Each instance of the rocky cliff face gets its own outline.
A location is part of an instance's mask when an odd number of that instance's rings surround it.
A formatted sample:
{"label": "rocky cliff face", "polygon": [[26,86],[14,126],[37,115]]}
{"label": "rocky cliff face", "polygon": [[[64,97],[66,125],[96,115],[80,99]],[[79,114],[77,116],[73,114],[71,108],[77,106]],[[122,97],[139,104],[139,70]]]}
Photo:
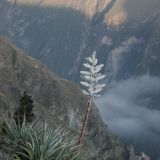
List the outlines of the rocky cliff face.
{"label": "rocky cliff face", "polygon": [[[105,15],[105,11],[110,9],[114,3],[109,0],[98,1],[96,0],[62,0],[58,1],[56,0],[52,1],[48,0],[44,1],[42,0],[32,1],[28,0],[24,1],[18,0],[12,0],[8,1],[6,0],[2,0],[0,3],[2,18],[1,16],[0,32],[2,35],[4,34],[8,36],[16,45],[29,53],[34,57],[40,60],[44,63],[47,64],[50,69],[56,73],[61,76],[69,79],[76,80],[78,77],[77,73],[79,69],[82,60],[88,49],[88,48],[92,49],[90,42],[92,34],[92,19],[94,24],[100,24],[96,22],[99,18],[103,21],[101,18]],[[63,63],[63,59],[66,59],[65,63]],[[63,68],[60,64],[64,64]]]}
{"label": "rocky cliff face", "polygon": [[[0,3],[0,12],[1,16],[0,33],[6,35],[18,46],[26,51],[36,58],[47,64],[50,69],[63,77],[76,81],[79,81],[78,73],[85,56],[95,50],[96,50],[100,60],[105,64],[106,68],[105,72],[109,75],[108,80],[113,79],[123,79],[135,75],[139,75],[148,73],[152,75],[159,75],[159,71],[157,69],[160,65],[159,49],[160,43],[159,36],[160,32],[159,28],[160,24],[159,11],[160,4],[159,0],[144,0],[140,2],[139,1],[123,0],[103,0],[99,1],[95,0],[52,0],[45,0],[47,1],[40,0],[32,1],[28,0],[24,1],[18,0],[2,0]],[[130,63],[130,67],[125,67]],[[60,67],[62,63],[64,67]]]}
{"label": "rocky cliff face", "polygon": [[102,11],[111,0],[104,0],[100,1],[96,0],[57,0],[34,0],[36,1],[28,0],[25,1],[21,0],[9,0],[7,1],[13,4],[15,3],[19,5],[33,5],[43,7],[56,7],[54,6],[61,7],[68,7],[82,12],[87,16],[91,18],[93,17],[95,13],[100,12]]}
{"label": "rocky cliff face", "polygon": [[[54,74],[48,71],[46,66],[43,65],[37,61],[27,56],[20,50],[15,47],[9,43],[4,39],[0,38],[0,101],[0,120],[3,121],[3,119],[8,112],[13,113],[15,109],[19,106],[19,97],[21,93],[25,90],[29,92],[33,96],[35,107],[35,111],[36,115],[42,119],[46,118],[49,124],[53,125],[55,127],[61,127],[69,131],[73,134],[77,136],[80,128],[82,124],[83,114],[85,110],[85,106],[87,102],[87,98],[83,95],[80,89],[74,84],[66,80],[60,78]],[[86,142],[85,147],[92,160],[94,159],[99,160],[118,160],[128,160],[130,156],[130,150],[119,142],[108,130],[106,125],[102,121],[100,117],[99,113],[97,109],[93,103],[92,110],[90,116],[87,130],[84,141]]]}

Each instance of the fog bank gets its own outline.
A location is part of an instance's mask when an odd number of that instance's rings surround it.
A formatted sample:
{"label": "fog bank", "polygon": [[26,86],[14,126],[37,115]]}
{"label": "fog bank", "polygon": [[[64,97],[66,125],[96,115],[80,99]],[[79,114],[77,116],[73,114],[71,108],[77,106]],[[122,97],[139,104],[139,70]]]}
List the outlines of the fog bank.
{"label": "fog bank", "polygon": [[102,97],[97,100],[97,107],[98,105],[103,119],[107,124],[111,131],[123,139],[123,140],[136,145],[138,150],[143,150],[147,151],[152,152],[151,150],[158,151],[160,148],[160,110],[157,109],[160,108],[159,103],[154,103],[154,106],[152,106],[154,100],[152,99],[155,95],[159,95],[160,99],[160,79],[155,77],[145,76],[141,76],[141,77],[130,79],[124,81],[116,82],[112,83],[108,88],[106,92]]}

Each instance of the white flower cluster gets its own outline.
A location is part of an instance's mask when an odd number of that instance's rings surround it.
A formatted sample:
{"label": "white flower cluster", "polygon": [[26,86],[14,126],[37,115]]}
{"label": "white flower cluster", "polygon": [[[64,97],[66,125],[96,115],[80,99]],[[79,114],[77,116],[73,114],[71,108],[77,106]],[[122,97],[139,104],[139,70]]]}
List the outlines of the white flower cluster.
{"label": "white flower cluster", "polygon": [[146,154],[142,153],[141,154],[141,155],[135,158],[138,160],[150,160],[150,159]]}
{"label": "white flower cluster", "polygon": [[97,65],[97,61],[98,63],[96,56],[96,52],[94,51],[91,57],[87,57],[86,59],[86,63],[83,64],[83,65],[86,69],[86,71],[80,71],[81,75],[81,78],[84,80],[80,82],[85,88],[86,86],[86,90],[83,90],[83,92],[85,95],[89,95],[91,97],[96,97],[101,95],[97,94],[102,91],[102,90],[105,86],[105,84],[99,84],[99,81],[103,79],[104,77],[105,79],[105,75],[102,75],[100,72],[104,65],[103,64]]}

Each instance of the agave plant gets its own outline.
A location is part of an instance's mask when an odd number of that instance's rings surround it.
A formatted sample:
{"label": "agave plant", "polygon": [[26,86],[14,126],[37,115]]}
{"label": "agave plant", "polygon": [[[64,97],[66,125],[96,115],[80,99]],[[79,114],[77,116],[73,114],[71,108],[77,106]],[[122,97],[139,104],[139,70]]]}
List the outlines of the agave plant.
{"label": "agave plant", "polygon": [[83,159],[79,154],[75,155],[74,150],[75,142],[72,140],[65,139],[65,135],[67,134],[62,133],[62,131],[58,129],[56,130],[51,129],[53,128],[48,128],[46,124],[45,124],[43,128],[41,130],[40,134],[38,134],[35,132],[34,134],[30,134],[30,141],[23,145],[21,145],[21,148],[23,152],[18,152],[16,158],[17,156],[18,160],[24,160],[19,157],[21,157],[25,158],[27,160],[84,160],[84,156]]}
{"label": "agave plant", "polygon": [[46,123],[42,126],[41,124],[41,126],[36,122],[29,124],[24,121],[21,125],[17,125],[13,119],[12,121],[6,122],[5,125],[5,131],[3,134],[3,143],[9,146],[14,147],[13,151],[14,151],[16,160],[85,160],[84,156],[79,155],[81,154],[76,154],[74,151],[75,141],[68,138],[66,138],[66,133],[64,133],[59,129],[55,130],[49,127],[48,127]]}

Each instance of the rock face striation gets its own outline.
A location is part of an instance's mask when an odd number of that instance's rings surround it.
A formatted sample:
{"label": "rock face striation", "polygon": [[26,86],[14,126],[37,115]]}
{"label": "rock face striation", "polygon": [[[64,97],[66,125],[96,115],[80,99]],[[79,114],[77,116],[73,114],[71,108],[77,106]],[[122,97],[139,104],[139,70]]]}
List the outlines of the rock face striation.
{"label": "rock face striation", "polygon": [[[68,131],[68,129],[72,135],[78,136],[79,130],[82,124],[83,114],[85,110],[85,106],[87,102],[87,98],[82,93],[80,89],[74,84],[66,80],[60,78],[53,73],[49,72],[46,66],[43,65],[39,62],[30,57],[25,55],[22,51],[14,46],[5,39],[4,38],[0,38],[0,102],[0,121],[2,122],[4,117],[9,113],[13,114],[15,110],[19,105],[19,97],[21,93],[25,90],[33,96],[35,107],[35,112],[38,117],[42,120],[46,119],[48,123],[54,127],[58,127],[63,128]],[[109,131],[107,127],[103,122],[97,109],[93,103],[91,113],[89,119],[88,127],[86,133],[84,141],[85,143],[84,148],[86,148],[87,152],[91,159],[100,160],[127,160],[131,159],[133,152],[128,148],[119,142]]]}
{"label": "rock face striation", "polygon": [[102,1],[96,0],[34,0],[36,1],[28,0],[25,1],[21,0],[8,0],[11,4],[26,5],[33,5],[43,7],[49,7],[47,6],[56,7],[54,6],[61,7],[68,7],[82,12],[87,16],[91,18],[93,17],[95,13],[100,12],[102,11],[111,0],[100,0]]}
{"label": "rock face striation", "polygon": [[[47,65],[52,71],[65,78],[78,82],[79,80],[79,71],[86,55],[91,54],[92,50],[96,50],[99,57],[100,61],[104,63],[106,67],[105,73],[109,75],[108,80],[123,79],[148,73],[155,76],[160,74],[157,68],[160,67],[159,47],[160,41],[159,37],[160,33],[160,15],[159,9],[160,7],[160,0],[144,0],[140,1],[124,0],[34,0],[36,1],[28,0],[0,0],[0,14],[2,15],[0,18],[0,34],[8,37],[20,48],[24,50],[33,57],[38,59]],[[60,64],[64,64],[63,68]],[[126,67],[129,63],[130,67]]]}

